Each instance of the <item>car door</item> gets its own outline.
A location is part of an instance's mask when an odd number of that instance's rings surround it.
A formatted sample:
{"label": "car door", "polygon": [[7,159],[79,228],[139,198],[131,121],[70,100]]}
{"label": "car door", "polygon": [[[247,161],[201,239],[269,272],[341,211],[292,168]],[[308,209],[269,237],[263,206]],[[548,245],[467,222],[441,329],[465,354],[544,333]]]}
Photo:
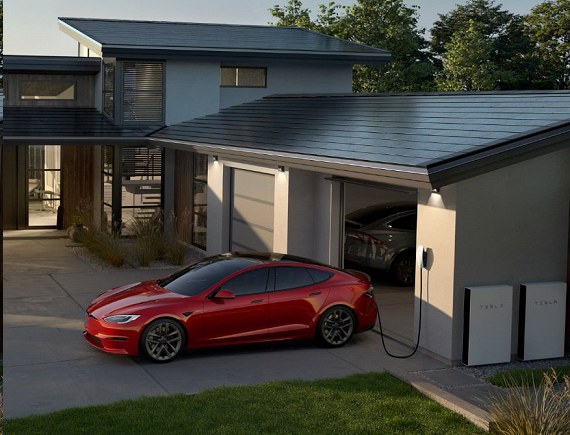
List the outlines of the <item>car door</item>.
{"label": "car door", "polygon": [[203,323],[203,345],[230,344],[236,344],[256,341],[265,339],[267,335],[268,317],[268,300],[266,291],[269,272],[269,267],[258,267],[258,268],[246,270],[222,284],[217,290],[226,290],[231,292],[235,297],[229,299],[216,297],[215,293],[204,300]]}
{"label": "car door", "polygon": [[332,275],[332,273],[317,269],[308,268],[301,265],[293,266],[278,265],[272,268],[275,276],[270,280],[274,282],[273,291],[269,292],[269,317],[268,334],[270,338],[275,339],[292,338],[301,336],[308,333],[311,324],[326,300],[329,292],[329,288],[326,282]]}

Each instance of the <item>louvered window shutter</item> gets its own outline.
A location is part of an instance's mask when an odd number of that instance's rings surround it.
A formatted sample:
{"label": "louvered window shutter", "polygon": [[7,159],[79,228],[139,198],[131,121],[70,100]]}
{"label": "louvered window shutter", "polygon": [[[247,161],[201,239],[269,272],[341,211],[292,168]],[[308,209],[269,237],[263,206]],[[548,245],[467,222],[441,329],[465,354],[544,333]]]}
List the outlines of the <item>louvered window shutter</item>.
{"label": "louvered window shutter", "polygon": [[164,103],[163,92],[164,63],[150,63],[125,61],[123,64],[123,85],[122,122],[139,122],[144,123],[154,122],[163,123],[163,107]]}

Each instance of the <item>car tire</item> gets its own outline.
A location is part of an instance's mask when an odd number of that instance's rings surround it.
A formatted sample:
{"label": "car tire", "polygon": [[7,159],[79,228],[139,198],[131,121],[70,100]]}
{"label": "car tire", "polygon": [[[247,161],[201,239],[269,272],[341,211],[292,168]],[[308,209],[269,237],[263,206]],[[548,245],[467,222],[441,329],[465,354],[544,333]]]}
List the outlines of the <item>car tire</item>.
{"label": "car tire", "polygon": [[414,253],[409,250],[398,255],[394,260],[391,266],[390,273],[392,279],[397,286],[413,286],[415,282],[416,259]]}
{"label": "car tire", "polygon": [[320,318],[317,325],[317,340],[327,347],[341,347],[350,341],[354,333],[356,326],[356,322],[355,317],[351,309],[341,305],[330,307],[325,311]]}
{"label": "car tire", "polygon": [[182,351],[186,342],[186,334],[183,326],[177,320],[166,318],[161,318],[155,320],[145,327],[140,338],[140,348],[143,355],[154,363],[165,363],[173,361]]}

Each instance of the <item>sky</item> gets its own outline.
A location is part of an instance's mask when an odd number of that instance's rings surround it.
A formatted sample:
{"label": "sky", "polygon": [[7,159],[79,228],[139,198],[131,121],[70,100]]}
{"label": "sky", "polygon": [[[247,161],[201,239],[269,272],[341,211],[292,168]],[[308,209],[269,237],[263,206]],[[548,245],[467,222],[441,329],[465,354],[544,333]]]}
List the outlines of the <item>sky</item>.
{"label": "sky", "polygon": [[[274,20],[268,10],[276,5],[285,6],[288,0],[99,0],[4,0],[4,54],[77,56],[77,43],[58,29],[57,17],[103,18],[221,23],[265,25]],[[419,6],[419,28],[425,28],[428,32],[434,21],[438,20],[438,14],[445,14],[456,8],[456,4],[465,4],[467,0],[404,0],[406,4]],[[506,0],[494,2],[503,5],[503,9],[515,14],[526,14],[542,0]],[[302,0],[303,6],[312,11],[314,17],[318,11],[318,4],[328,4],[330,0]],[[353,4],[355,0],[337,0],[336,3],[343,5]]]}

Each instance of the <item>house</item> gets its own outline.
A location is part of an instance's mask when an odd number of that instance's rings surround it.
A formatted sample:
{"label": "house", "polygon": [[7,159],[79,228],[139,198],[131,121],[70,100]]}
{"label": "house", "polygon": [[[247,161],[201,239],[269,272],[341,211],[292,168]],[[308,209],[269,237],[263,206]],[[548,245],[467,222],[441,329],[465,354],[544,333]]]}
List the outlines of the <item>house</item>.
{"label": "house", "polygon": [[[351,95],[352,65],[388,62],[389,52],[294,28],[60,18],[60,28],[78,42],[78,58],[5,57],[5,122],[2,167],[4,182],[4,229],[30,227],[31,205],[54,212],[61,205],[60,227],[69,226],[82,197],[95,205],[96,218],[111,229],[124,231],[129,218],[160,208],[188,218],[178,223],[190,229],[189,242],[210,254],[231,250],[270,250],[306,256],[338,266],[343,266],[344,216],[356,208],[403,198],[418,203],[417,245],[427,248],[428,268],[416,282],[416,312],[421,310],[421,349],[451,363],[461,361],[467,340],[466,288],[510,286],[515,313],[508,334],[508,356],[517,352],[519,289],[523,283],[568,282],[570,210],[570,91]],[[566,332],[566,351],[570,309],[566,309],[565,320],[555,327]]]}

